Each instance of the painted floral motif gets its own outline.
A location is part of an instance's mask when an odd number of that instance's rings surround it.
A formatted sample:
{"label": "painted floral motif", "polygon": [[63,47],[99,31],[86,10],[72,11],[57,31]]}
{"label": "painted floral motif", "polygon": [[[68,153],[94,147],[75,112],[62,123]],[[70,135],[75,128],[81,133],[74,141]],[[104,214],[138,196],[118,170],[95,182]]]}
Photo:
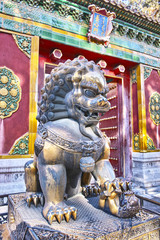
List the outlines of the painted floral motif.
{"label": "painted floral motif", "polygon": [[140,150],[139,143],[139,134],[135,134],[133,139],[134,141],[134,150]]}
{"label": "painted floral motif", "polygon": [[9,117],[15,112],[16,112],[19,106],[19,103],[21,99],[21,90],[19,78],[14,74],[12,70],[11,70],[6,67],[0,67],[0,118],[3,119]]}
{"label": "painted floral motif", "polygon": [[144,69],[144,80],[146,80],[150,75],[152,71],[152,68],[148,67],[145,66]]}
{"label": "painted floral motif", "polygon": [[132,69],[130,72],[130,76],[132,83],[133,85],[133,83],[137,83],[137,79],[136,68]]}
{"label": "painted floral motif", "polygon": [[[156,148],[153,142],[152,138],[150,138],[147,134],[147,150],[155,150]],[[134,150],[140,150],[139,141],[139,134],[135,134],[133,138],[134,144]]]}
{"label": "painted floral motif", "polygon": [[150,117],[155,125],[160,125],[160,94],[156,92],[155,92],[151,95],[149,105]]}
{"label": "painted floral motif", "polygon": [[29,37],[24,36],[20,35],[13,35],[13,36],[18,47],[24,54],[30,58],[31,52],[31,38]]}
{"label": "painted floral motif", "polygon": [[29,153],[29,146],[28,148],[29,142],[29,134],[27,133],[21,137],[18,139],[17,139],[9,152],[10,155],[24,155]]}

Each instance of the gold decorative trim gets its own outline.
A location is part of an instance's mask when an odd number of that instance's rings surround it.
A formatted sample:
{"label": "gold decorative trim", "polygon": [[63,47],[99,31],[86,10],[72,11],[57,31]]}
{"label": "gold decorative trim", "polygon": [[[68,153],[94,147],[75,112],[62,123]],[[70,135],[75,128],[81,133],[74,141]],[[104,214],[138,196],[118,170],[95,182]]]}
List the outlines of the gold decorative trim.
{"label": "gold decorative trim", "polygon": [[0,67],[0,118],[3,119],[9,117],[15,112],[17,111],[19,107],[19,103],[21,99],[21,91],[20,82],[19,78],[15,75],[13,71],[5,66],[4,67]]}
{"label": "gold decorative trim", "polygon": [[[66,35],[79,39],[83,40],[87,42],[87,37],[79,35],[74,33],[68,32],[64,30],[58,29],[50,26],[46,24],[39,23],[31,20],[28,20],[17,17],[10,16],[6,14],[2,13],[0,13],[0,18],[2,18],[15,21],[18,22],[26,24],[31,25],[37,26],[44,29],[51,30],[52,32],[59,33],[65,35]],[[114,49],[120,50],[124,50],[122,51],[133,54],[134,52],[134,51],[127,49],[125,49],[119,46],[113,45],[115,44],[110,44],[110,47]],[[29,32],[27,35],[31,35]],[[113,75],[112,78],[114,78],[114,77]],[[115,77],[115,78],[119,78],[117,77]],[[0,31],[2,31],[1,29]]]}
{"label": "gold decorative trim", "polygon": [[31,47],[31,52],[30,71],[30,85],[29,108],[29,154],[34,154],[34,143],[36,138],[37,126],[36,116],[37,114],[37,109],[38,91],[38,75],[39,57],[39,38],[38,36],[34,36],[33,38],[32,36]]}
{"label": "gold decorative trim", "polygon": [[149,102],[149,107],[150,117],[154,124],[156,125],[160,125],[160,94],[158,92],[154,92],[150,97]]}
{"label": "gold decorative trim", "polygon": [[11,150],[9,152],[10,155],[18,155],[16,154],[21,155],[28,154],[29,150],[28,149],[29,137],[29,133],[27,133],[25,134],[16,140],[11,148]]}
{"label": "gold decorative trim", "polygon": [[138,103],[138,107],[139,125],[139,135],[140,143],[139,141],[140,152],[146,152],[147,150],[147,138],[146,121],[146,114],[145,97],[144,80],[143,75],[144,77],[144,69],[142,65],[143,64],[139,64],[139,65],[136,70],[137,74],[137,89]]}
{"label": "gold decorative trim", "polygon": [[[36,22],[31,20],[25,19],[24,19],[17,17],[10,16],[6,14],[2,13],[0,13],[0,18],[2,18],[11,20],[22,23],[26,24],[31,25],[37,26],[41,28],[51,30],[53,32],[59,33],[65,35],[71,36],[72,37],[79,38],[79,39],[87,41],[87,37],[79,35],[74,33],[68,32],[64,30],[58,29],[54,27],[52,27],[46,24]],[[31,35],[29,31],[28,33],[30,35]]]}
{"label": "gold decorative trim", "polygon": [[14,159],[17,158],[15,159],[24,158],[32,158],[35,156],[33,154],[21,155],[17,154],[19,155],[0,155],[0,160],[3,159]]}

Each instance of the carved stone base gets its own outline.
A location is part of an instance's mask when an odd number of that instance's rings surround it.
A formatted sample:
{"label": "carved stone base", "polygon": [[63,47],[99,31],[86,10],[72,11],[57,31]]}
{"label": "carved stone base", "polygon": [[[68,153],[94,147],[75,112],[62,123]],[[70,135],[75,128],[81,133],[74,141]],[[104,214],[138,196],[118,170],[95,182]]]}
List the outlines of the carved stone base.
{"label": "carved stone base", "polygon": [[42,215],[42,207],[40,206],[36,207],[32,206],[28,208],[24,199],[24,194],[19,194],[15,195],[9,196],[9,206],[8,227],[10,231],[10,235],[12,240],[21,240],[19,239],[33,240],[44,239],[42,240],[53,239],[94,239],[101,240],[99,239],[116,240],[130,240],[135,240],[146,239],[159,240],[160,218],[156,215],[151,214],[145,211],[141,212],[135,217],[131,219],[122,219],[109,214],[99,209],[98,208],[98,197],[92,197],[86,200],[83,195],[78,195],[68,200],[67,203],[78,208],[78,216],[75,222],[72,218],[69,223],[68,223],[63,220],[61,224],[57,223],[56,221],[49,225]]}
{"label": "carved stone base", "polygon": [[135,185],[134,190],[135,193],[140,194],[150,194],[154,195],[154,193],[160,192],[160,156],[159,152],[150,152],[146,153],[134,152],[132,154],[133,165],[132,172],[133,170],[133,175],[132,182],[134,183],[133,186]]}

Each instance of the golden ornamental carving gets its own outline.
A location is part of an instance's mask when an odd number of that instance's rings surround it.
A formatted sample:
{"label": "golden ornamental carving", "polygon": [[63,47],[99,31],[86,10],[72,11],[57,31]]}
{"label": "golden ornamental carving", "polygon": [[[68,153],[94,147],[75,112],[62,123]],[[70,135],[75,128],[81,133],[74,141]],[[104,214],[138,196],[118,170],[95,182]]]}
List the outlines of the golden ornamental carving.
{"label": "golden ornamental carving", "polygon": [[21,92],[20,81],[18,77],[16,76],[12,70],[6,67],[0,67],[0,118],[3,119],[9,117],[15,112],[16,112],[19,106],[19,103],[21,99]]}
{"label": "golden ornamental carving", "polygon": [[149,103],[149,107],[150,117],[154,124],[156,125],[160,125],[160,94],[157,92],[155,92],[151,95]]}
{"label": "golden ornamental carving", "polygon": [[[155,150],[156,148],[152,139],[152,138],[147,135],[147,150]],[[134,144],[134,150],[140,150],[139,141],[139,133],[137,134],[135,134],[133,138]]]}
{"label": "golden ornamental carving", "polygon": [[29,146],[28,148],[29,140],[29,133],[26,133],[15,141],[10,151],[9,152],[10,155],[25,155],[29,153]]}

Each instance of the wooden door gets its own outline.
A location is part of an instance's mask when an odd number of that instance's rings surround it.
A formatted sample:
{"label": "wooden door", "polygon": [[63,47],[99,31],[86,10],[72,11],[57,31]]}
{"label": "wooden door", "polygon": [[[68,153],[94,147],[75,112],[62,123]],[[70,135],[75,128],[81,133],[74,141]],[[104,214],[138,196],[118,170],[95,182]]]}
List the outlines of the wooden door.
{"label": "wooden door", "polygon": [[112,79],[106,78],[108,83],[108,86],[110,90],[108,94],[107,93],[107,98],[111,105],[110,110],[103,115],[100,120],[100,125],[99,125],[102,132],[106,132],[105,133],[109,138],[111,142],[110,153],[110,157],[109,159],[115,171],[117,177],[118,176],[122,176],[123,172],[123,136],[122,119],[123,113],[122,115],[123,110],[122,103],[122,81],[119,77],[119,79],[113,78]]}

